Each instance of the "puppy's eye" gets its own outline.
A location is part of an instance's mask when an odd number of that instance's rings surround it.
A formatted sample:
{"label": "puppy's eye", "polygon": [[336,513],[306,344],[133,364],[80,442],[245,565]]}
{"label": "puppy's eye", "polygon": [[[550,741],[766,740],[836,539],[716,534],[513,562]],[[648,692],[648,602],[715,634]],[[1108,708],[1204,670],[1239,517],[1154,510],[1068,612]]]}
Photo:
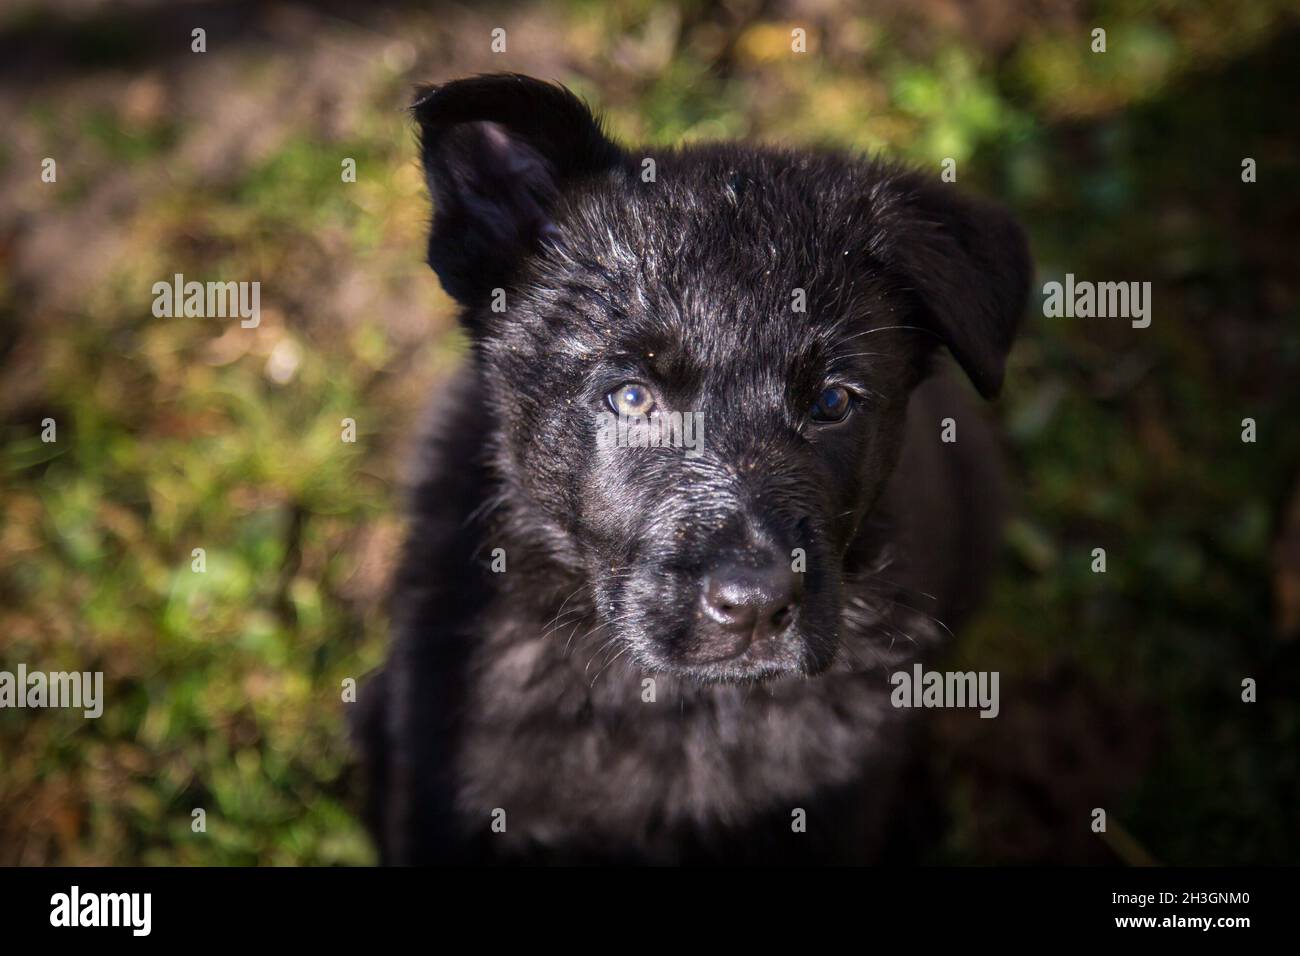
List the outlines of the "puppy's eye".
{"label": "puppy's eye", "polygon": [[831,386],[823,390],[813,406],[812,417],[814,421],[822,423],[838,422],[844,420],[848,414],[852,403],[849,390],[841,386]]}
{"label": "puppy's eye", "polygon": [[617,413],[624,416],[647,416],[654,407],[654,401],[650,391],[646,386],[635,382],[629,382],[623,384],[607,395],[608,404]]}

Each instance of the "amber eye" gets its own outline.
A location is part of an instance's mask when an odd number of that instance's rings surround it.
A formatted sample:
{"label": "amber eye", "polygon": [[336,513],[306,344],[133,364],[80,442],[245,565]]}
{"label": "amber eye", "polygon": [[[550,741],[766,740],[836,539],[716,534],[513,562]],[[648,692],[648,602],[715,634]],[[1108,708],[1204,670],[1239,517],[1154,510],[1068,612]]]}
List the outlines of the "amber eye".
{"label": "amber eye", "polygon": [[848,415],[852,403],[850,391],[842,386],[831,386],[823,390],[814,404],[812,411],[812,417],[814,421],[822,423],[831,423],[841,421]]}
{"label": "amber eye", "polygon": [[613,411],[622,416],[646,416],[651,412],[654,406],[654,400],[649,389],[641,383],[629,382],[621,385],[607,395],[607,401]]}

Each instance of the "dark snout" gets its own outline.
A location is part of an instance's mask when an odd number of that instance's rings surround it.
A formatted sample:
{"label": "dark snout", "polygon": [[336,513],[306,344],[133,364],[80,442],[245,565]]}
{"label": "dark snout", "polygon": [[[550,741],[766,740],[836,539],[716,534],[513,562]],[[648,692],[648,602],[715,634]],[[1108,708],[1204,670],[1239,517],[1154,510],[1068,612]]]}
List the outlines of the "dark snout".
{"label": "dark snout", "polygon": [[720,661],[737,656],[754,646],[778,640],[790,630],[802,600],[802,579],[780,555],[765,556],[762,563],[727,562],[714,566],[702,580],[700,600],[701,618],[694,645],[687,653],[697,663]]}

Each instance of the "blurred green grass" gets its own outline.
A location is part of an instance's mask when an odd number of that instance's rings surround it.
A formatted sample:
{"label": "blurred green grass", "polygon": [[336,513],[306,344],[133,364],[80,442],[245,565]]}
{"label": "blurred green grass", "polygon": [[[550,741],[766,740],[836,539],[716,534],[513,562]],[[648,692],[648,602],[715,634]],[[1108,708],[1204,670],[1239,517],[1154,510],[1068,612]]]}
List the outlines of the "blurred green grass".
{"label": "blurred green grass", "polygon": [[[1274,638],[1266,557],[1300,460],[1296,275],[1276,249],[1293,238],[1300,188],[1285,122],[1295,103],[1295,4],[1066,4],[1049,17],[960,20],[946,4],[888,5],[872,18],[838,2],[814,14],[636,2],[574,2],[447,14],[383,5],[362,25],[303,9],[268,28],[280,46],[215,34],[206,61],[159,57],[149,38],[105,12],[106,33],[28,13],[0,23],[0,35],[22,45],[55,35],[69,52],[59,82],[0,99],[20,130],[4,159],[24,177],[0,210],[7,237],[0,283],[0,429],[0,667],[104,670],[109,706],[97,722],[60,712],[0,711],[0,863],[322,864],[371,862],[351,776],[340,685],[383,659],[385,579],[400,532],[401,463],[429,389],[463,354],[448,302],[420,262],[427,211],[403,106],[412,83],[498,67],[562,78],[604,111],[616,136],[659,142],[737,136],[885,151],[931,169],[954,157],[961,185],[1004,198],[1029,223],[1041,274],[1155,280],[1156,320],[1143,332],[1077,321],[1031,320],[998,407],[1023,495],[1006,562],[987,610],[952,659],[1001,672],[1014,712],[994,729],[938,721],[933,748],[953,824],[941,861],[1123,860],[1122,848],[1099,846],[1070,815],[1103,800],[1148,855],[1169,863],[1295,861],[1299,839],[1300,721],[1293,647]],[[261,279],[263,323],[152,318],[148,288],[178,272],[190,279]],[[1239,159],[1257,151],[1269,186],[1240,184]],[[487,30],[500,22],[511,27],[511,54],[487,55]],[[1237,700],[1242,675],[1261,680],[1261,703],[1251,710]],[[41,156],[60,157],[57,187],[32,176]],[[1258,418],[1261,443],[1242,445],[1238,421]],[[1092,25],[1108,27],[1108,54],[1089,52]],[[809,30],[809,54],[790,53],[792,27]],[[42,418],[57,420],[58,444],[38,441]],[[1095,546],[1108,549],[1107,575],[1088,569]],[[340,182],[342,158],[356,159],[358,182]],[[341,419],[356,419],[357,443],[340,441]],[[207,810],[207,833],[190,831],[193,808]],[[191,549],[202,547],[208,571],[191,572]]]}

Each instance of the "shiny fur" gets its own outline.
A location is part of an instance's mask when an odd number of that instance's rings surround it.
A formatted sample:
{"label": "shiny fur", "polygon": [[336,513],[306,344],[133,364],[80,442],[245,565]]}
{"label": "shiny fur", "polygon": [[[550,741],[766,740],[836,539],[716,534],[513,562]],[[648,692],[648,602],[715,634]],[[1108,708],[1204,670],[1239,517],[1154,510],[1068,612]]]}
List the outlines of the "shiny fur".
{"label": "shiny fur", "polygon": [[[435,211],[427,256],[446,288],[459,302],[474,347],[468,365],[440,396],[412,499],[412,521],[395,591],[392,660],[364,690],[360,734],[371,786],[371,818],[385,862],[745,862],[874,860],[896,845],[900,804],[906,806],[907,721],[889,703],[889,674],[945,641],[972,607],[996,547],[1001,492],[996,444],[967,396],[934,361],[945,347],[984,395],[995,395],[1024,303],[1031,267],[1021,231],[1007,215],[929,176],[843,154],[724,144],[630,151],[610,142],[582,103],[561,88],[519,76],[484,76],[425,91],[414,108]],[[701,580],[722,561],[790,560],[801,551],[807,563],[796,618],[782,637],[725,660],[697,662],[711,625],[699,611]],[[661,408],[700,413],[705,426],[703,455],[691,459],[680,448],[602,449],[592,436],[607,393],[627,381],[648,382]],[[844,423],[810,422],[809,409],[828,380],[852,386],[856,404]],[[940,443],[942,419],[957,421],[958,442]],[[644,158],[655,159],[654,182],[643,179]],[[806,310],[794,309],[794,289],[804,290]]]}

